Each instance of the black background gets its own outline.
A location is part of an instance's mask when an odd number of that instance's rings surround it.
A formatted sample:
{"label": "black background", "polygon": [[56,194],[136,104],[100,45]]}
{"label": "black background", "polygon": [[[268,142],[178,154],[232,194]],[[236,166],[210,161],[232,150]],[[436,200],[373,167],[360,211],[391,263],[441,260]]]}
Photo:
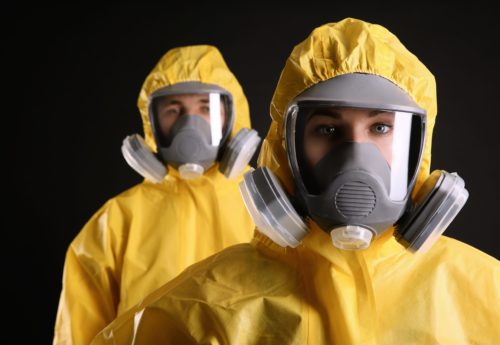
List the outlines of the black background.
{"label": "black background", "polygon": [[[4,84],[9,91],[4,95],[3,134],[7,141],[9,164],[4,166],[6,191],[13,193],[6,201],[14,207],[3,212],[6,240],[4,244],[6,286],[13,289],[6,298],[11,304],[12,320],[23,327],[22,337],[34,337],[38,343],[50,343],[61,285],[62,270],[66,248],[90,216],[109,198],[142,180],[126,164],[120,153],[121,140],[130,133],[142,133],[142,126],[136,102],[142,82],[161,56],[170,48],[194,44],[212,44],[220,49],[229,67],[240,81],[248,98],[254,127],[264,137],[269,123],[269,104],[282,68],[291,50],[317,26],[351,16],[383,25],[393,32],[436,75],[438,90],[438,116],[434,134],[432,168],[459,172],[471,194],[468,203],[447,231],[447,235],[465,242],[497,258],[500,254],[498,218],[499,212],[499,161],[500,115],[498,110],[500,66],[498,55],[498,18],[487,8],[412,3],[398,8],[374,4],[350,6],[332,2],[328,6],[305,2],[302,7],[289,5],[278,8],[242,6],[194,5],[181,7],[170,5],[125,5],[103,8],[21,8],[3,13]],[[7,20],[14,21],[14,25],[6,25]]]}

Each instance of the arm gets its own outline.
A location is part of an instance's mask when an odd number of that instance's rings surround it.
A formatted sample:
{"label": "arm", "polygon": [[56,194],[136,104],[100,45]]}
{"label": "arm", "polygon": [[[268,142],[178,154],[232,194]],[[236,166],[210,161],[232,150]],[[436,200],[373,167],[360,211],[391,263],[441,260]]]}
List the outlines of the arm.
{"label": "arm", "polygon": [[121,265],[117,249],[121,240],[114,233],[108,222],[110,215],[110,208],[108,203],[92,217],[72,243],[67,251],[63,277],[63,286],[58,309],[55,329],[54,344],[89,344],[93,337],[110,322],[115,318],[117,306],[119,302],[119,275]]}
{"label": "arm", "polygon": [[109,326],[95,337],[91,345],[104,345],[108,344],[119,345],[142,345],[140,344],[148,345],[185,344],[183,345],[198,344],[196,340],[191,337],[185,327],[178,323],[178,321],[170,318],[168,314],[159,308],[147,308],[143,309],[135,308],[131,310],[113,322],[113,327]]}

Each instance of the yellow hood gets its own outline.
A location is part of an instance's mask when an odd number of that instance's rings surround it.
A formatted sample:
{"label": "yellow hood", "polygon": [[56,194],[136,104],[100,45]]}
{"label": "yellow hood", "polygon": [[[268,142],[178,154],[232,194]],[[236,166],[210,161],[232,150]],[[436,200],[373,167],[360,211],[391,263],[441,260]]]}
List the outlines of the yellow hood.
{"label": "yellow hood", "polygon": [[235,120],[231,136],[235,135],[241,128],[250,127],[250,120],[248,103],[241,87],[237,80],[227,66],[221,54],[217,48],[207,45],[198,45],[196,46],[189,46],[171,49],[163,56],[155,67],[150,73],[146,79],[142,87],[137,104],[140,111],[143,124],[146,143],[150,146],[152,150],[156,151],[156,144],[153,135],[148,113],[149,99],[150,95],[157,90],[180,82],[194,81],[218,85],[232,94],[235,108]]}
{"label": "yellow hood", "polygon": [[431,151],[431,140],[437,109],[435,79],[428,69],[410,52],[402,44],[397,37],[381,26],[351,18],[347,18],[337,23],[330,23],[319,27],[312,32],[309,37],[294,48],[282,72],[272,100],[270,109],[272,120],[270,129],[263,143],[258,162],[260,166],[267,166],[275,173],[290,192],[294,189],[285,149],[283,125],[284,117],[288,104],[304,90],[320,82],[343,74],[360,72],[378,75],[391,81],[407,92],[418,105],[427,111],[427,133],[423,157],[416,184],[417,191],[429,174]]}
{"label": "yellow hood", "polygon": [[[500,343],[498,321],[500,317],[499,294],[500,278],[498,261],[462,243],[442,236],[428,253],[415,255],[405,250],[388,231],[367,249],[360,251],[340,250],[332,245],[327,233],[313,226],[301,245],[294,248],[283,248],[257,232],[253,243],[230,247],[191,267],[149,296],[105,328],[92,344],[319,344],[481,344]],[[259,158],[260,164],[270,167],[285,184],[292,185],[283,142],[283,117],[287,104],[303,90],[319,82],[345,73],[360,72],[377,74],[391,80],[405,90],[428,114],[428,129],[424,161],[419,173],[419,185],[428,174],[430,159],[430,141],[436,110],[434,78],[418,59],[406,50],[398,40],[383,27],[352,19],[347,19],[338,23],[321,26],[295,48],[282,73],[271,107],[273,121]],[[351,25],[345,33],[341,33],[347,23]]]}

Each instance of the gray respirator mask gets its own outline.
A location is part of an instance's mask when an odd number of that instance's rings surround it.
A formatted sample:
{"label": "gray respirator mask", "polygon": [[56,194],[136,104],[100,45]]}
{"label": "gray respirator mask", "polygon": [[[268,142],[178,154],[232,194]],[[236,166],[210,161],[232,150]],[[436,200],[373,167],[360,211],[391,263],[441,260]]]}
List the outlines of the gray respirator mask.
{"label": "gray respirator mask", "polygon": [[[234,109],[232,95],[222,88],[216,85],[197,82],[183,82],[157,90],[150,97],[149,107],[150,121],[158,150],[157,154],[150,152],[142,138],[136,134],[125,138],[122,147],[122,152],[129,165],[140,174],[151,181],[157,183],[161,182],[167,173],[167,163],[176,168],[179,172],[180,177],[187,180],[197,178],[203,175],[216,161],[220,161],[219,170],[228,178],[233,178],[241,174],[254,154],[260,142],[260,138],[255,130],[243,128],[233,138],[228,140],[234,125]],[[179,116],[166,135],[161,130],[158,111],[158,104],[165,96],[186,95],[196,95],[199,94],[206,95],[202,105],[209,109],[208,120],[195,113],[186,113]],[[223,114],[225,114],[225,124],[223,124]]]}
{"label": "gray respirator mask", "polygon": [[292,198],[282,188],[277,179],[269,169],[263,167],[246,174],[240,188],[246,204],[259,229],[280,245],[296,247],[307,234],[306,217],[315,221],[321,229],[330,234],[333,244],[340,249],[355,250],[368,248],[372,240],[394,225],[396,239],[411,251],[424,251],[433,243],[455,217],[467,200],[468,194],[463,181],[458,175],[439,170],[432,173],[418,197],[412,202],[411,195],[420,166],[425,140],[426,113],[402,90],[390,81],[375,75],[355,73],[340,76],[320,83],[298,95],[289,106],[285,118],[285,139],[288,158],[295,186],[295,194]]}
{"label": "gray respirator mask", "polygon": [[185,174],[201,175],[207,169],[213,165],[217,158],[219,146],[216,142],[213,146],[211,135],[210,124],[200,116],[187,114],[180,117],[174,124],[168,136],[162,137],[162,142],[167,143],[159,147],[159,154],[164,162],[168,162],[173,166],[177,168],[181,174]]}

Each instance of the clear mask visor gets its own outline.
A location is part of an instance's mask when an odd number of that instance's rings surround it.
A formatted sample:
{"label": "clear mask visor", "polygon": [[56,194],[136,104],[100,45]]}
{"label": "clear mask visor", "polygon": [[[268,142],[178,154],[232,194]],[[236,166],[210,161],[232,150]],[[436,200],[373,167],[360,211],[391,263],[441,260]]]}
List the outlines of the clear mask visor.
{"label": "clear mask visor", "polygon": [[[338,174],[347,171],[366,171],[380,179],[387,191],[391,200],[396,201],[404,200],[408,193],[409,187],[414,179],[420,158],[423,145],[423,123],[421,115],[399,111],[343,107],[313,106],[308,105],[298,107],[295,123],[295,141],[294,139],[298,167],[307,190],[314,194],[321,192],[321,188],[326,185]],[[322,172],[319,181],[310,181],[318,179],[318,166]]]}
{"label": "clear mask visor", "polygon": [[217,93],[209,93],[209,119],[211,131],[211,142],[212,146],[219,146],[220,142],[222,138],[223,117],[225,117],[223,104],[221,104],[221,95]]}
{"label": "clear mask visor", "polygon": [[230,111],[226,96],[216,92],[203,93],[171,94],[158,97],[154,100],[153,111],[155,135],[162,146],[168,147],[173,137],[179,130],[178,125],[183,122],[176,123],[185,115],[197,116],[206,122],[209,134],[209,141],[210,145],[215,147],[220,145],[223,138],[225,126],[229,120],[230,115]]}

